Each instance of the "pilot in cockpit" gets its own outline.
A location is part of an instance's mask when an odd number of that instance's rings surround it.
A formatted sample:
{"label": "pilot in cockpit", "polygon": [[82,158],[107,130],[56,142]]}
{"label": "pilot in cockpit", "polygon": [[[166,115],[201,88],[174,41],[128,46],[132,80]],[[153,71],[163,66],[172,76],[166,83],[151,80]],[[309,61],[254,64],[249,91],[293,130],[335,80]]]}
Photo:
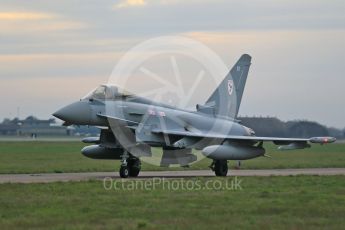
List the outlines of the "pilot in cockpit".
{"label": "pilot in cockpit", "polygon": [[102,85],[92,91],[84,97],[83,96],[82,100],[95,100],[93,99],[100,100],[114,100],[119,99],[130,96],[132,94],[116,86],[108,85]]}

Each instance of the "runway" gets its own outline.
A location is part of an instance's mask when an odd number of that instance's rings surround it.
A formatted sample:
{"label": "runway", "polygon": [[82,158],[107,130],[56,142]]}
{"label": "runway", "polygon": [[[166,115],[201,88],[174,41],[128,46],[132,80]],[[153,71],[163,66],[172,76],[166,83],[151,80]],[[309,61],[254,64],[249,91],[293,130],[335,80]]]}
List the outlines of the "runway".
{"label": "runway", "polygon": [[[0,174],[0,184],[9,183],[42,183],[65,182],[79,181],[100,180],[110,177],[116,179],[120,179],[118,172],[89,172],[85,173],[69,173],[35,174]],[[233,170],[229,171],[228,176],[238,176],[242,177],[255,176],[265,177],[270,176],[286,176],[309,175],[325,176],[340,175],[345,175],[345,168],[315,168],[313,169],[279,169],[257,170]],[[143,171],[137,179],[158,178],[179,178],[202,177],[215,177],[213,172],[210,170],[192,170],[186,171]]]}

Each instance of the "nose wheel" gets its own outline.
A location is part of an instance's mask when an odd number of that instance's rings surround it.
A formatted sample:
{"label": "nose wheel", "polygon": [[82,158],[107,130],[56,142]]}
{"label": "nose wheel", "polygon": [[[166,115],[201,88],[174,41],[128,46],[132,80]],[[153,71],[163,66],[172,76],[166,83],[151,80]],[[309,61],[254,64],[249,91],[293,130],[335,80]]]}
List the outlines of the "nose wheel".
{"label": "nose wheel", "polygon": [[129,175],[129,170],[127,166],[121,166],[120,169],[119,173],[121,178],[128,178],[130,174]]}
{"label": "nose wheel", "polygon": [[141,162],[139,158],[132,157],[131,158],[127,152],[122,156],[120,171],[119,172],[121,178],[136,177],[139,175],[141,168]]}
{"label": "nose wheel", "polygon": [[132,158],[134,159],[130,159],[128,160],[129,176],[132,177],[137,177],[139,175],[141,168],[141,161],[137,158]]}

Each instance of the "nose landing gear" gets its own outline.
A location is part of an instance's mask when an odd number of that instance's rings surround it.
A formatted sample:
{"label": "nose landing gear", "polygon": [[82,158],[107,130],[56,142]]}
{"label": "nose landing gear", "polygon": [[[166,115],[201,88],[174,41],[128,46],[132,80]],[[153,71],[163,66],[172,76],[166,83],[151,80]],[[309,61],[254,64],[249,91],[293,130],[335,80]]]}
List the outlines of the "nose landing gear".
{"label": "nose landing gear", "polygon": [[125,152],[122,157],[121,161],[121,165],[119,173],[121,178],[136,177],[139,175],[141,168],[141,162],[139,158],[128,156],[130,155],[126,152]]}

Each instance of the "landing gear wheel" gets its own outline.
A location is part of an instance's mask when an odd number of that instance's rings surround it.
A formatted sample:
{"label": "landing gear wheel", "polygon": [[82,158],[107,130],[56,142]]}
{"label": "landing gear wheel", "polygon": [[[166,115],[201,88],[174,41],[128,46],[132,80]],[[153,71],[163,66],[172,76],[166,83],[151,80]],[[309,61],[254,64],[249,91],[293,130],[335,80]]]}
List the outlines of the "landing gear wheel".
{"label": "landing gear wheel", "polygon": [[215,162],[214,169],[216,176],[225,177],[227,176],[228,170],[228,165],[226,160],[216,160]]}
{"label": "landing gear wheel", "polygon": [[133,177],[137,177],[139,175],[141,168],[141,163],[139,159],[135,158],[134,159],[130,159],[128,162],[129,172],[129,176]]}
{"label": "landing gear wheel", "polygon": [[130,174],[130,172],[127,166],[121,166],[120,169],[119,174],[120,172],[120,177],[123,178],[128,178]]}

